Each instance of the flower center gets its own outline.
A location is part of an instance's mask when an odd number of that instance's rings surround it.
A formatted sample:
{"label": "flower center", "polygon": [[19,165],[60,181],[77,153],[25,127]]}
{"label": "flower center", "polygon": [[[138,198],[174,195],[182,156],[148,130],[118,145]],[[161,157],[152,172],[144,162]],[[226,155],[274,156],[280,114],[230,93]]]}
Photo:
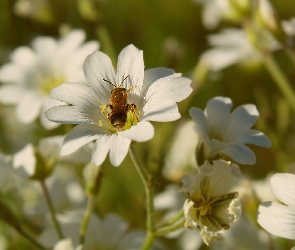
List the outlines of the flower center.
{"label": "flower center", "polygon": [[133,108],[128,110],[125,109],[121,110],[111,109],[109,104],[100,107],[101,109],[102,114],[106,115],[107,121],[101,121],[101,122],[100,126],[104,127],[110,131],[110,132],[115,133],[119,131],[122,131],[130,129],[130,128],[138,123],[138,113],[135,105],[131,107]]}
{"label": "flower center", "polygon": [[216,132],[214,133],[213,133],[210,135],[209,136],[211,140],[214,139],[218,140],[219,141],[224,141],[224,139],[220,133]]}
{"label": "flower center", "polygon": [[45,78],[39,88],[42,93],[49,94],[52,89],[60,85],[65,82],[65,78],[61,76],[55,77],[50,76],[50,77]]}

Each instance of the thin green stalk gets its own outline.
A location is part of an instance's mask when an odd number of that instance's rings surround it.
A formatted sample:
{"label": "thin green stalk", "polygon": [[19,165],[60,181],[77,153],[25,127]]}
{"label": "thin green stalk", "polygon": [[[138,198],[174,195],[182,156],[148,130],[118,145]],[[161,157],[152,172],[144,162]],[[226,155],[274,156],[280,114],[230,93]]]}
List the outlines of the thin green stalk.
{"label": "thin green stalk", "polygon": [[144,243],[143,244],[141,249],[144,250],[148,250],[152,244],[154,239],[155,224],[154,219],[154,193],[153,189],[154,183],[153,179],[148,173],[141,162],[133,146],[134,145],[130,145],[129,152],[132,160],[137,170],[144,185],[146,195],[147,217],[147,222],[146,220],[147,228],[147,236]]}
{"label": "thin green stalk", "polygon": [[42,179],[40,182],[45,198],[51,214],[53,221],[55,227],[58,235],[59,239],[63,239],[64,237],[60,226],[56,218],[56,214],[51,198],[44,180]]}
{"label": "thin green stalk", "polygon": [[87,203],[87,207],[84,214],[81,225],[80,230],[80,240],[79,238],[80,245],[82,245],[83,246],[85,242],[85,235],[87,230],[91,215],[93,211],[94,203],[94,196],[89,196],[88,199]]}
{"label": "thin green stalk", "polygon": [[163,227],[171,226],[173,225],[178,221],[184,217],[184,213],[182,209],[177,215],[169,220],[165,223],[161,225],[161,229]]}
{"label": "thin green stalk", "polygon": [[94,207],[95,202],[95,198],[99,190],[100,183],[101,173],[100,167],[97,167],[96,172],[93,179],[87,183],[86,184],[86,192],[88,200],[87,199],[87,204],[81,224],[80,229],[80,235],[79,244],[83,246],[85,242],[85,237],[86,233],[89,223]]}
{"label": "thin green stalk", "polygon": [[23,231],[21,227],[14,227],[17,232],[29,241],[36,247],[39,249],[45,250],[46,248],[43,246],[28,234],[24,231]]}
{"label": "thin green stalk", "polygon": [[267,55],[269,56],[265,56],[264,61],[266,67],[269,72],[277,84],[278,87],[284,95],[291,108],[295,111],[295,96],[294,91],[291,86],[291,85],[271,55]]}
{"label": "thin green stalk", "polygon": [[285,47],[284,50],[287,55],[295,67],[295,53],[291,48],[287,47]]}
{"label": "thin green stalk", "polygon": [[165,235],[172,232],[176,231],[184,227],[185,220],[182,220],[178,222],[178,223],[163,227],[160,228],[155,231],[154,234],[156,236],[160,236]]}

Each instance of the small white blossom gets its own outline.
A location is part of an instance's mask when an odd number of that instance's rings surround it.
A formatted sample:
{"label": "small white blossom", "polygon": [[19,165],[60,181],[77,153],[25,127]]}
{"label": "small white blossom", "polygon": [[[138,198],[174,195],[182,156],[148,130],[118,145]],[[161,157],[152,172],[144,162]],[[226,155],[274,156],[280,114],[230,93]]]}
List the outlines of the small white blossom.
{"label": "small white blossom", "polygon": [[248,104],[237,107],[234,111],[230,113],[232,106],[232,100],[226,97],[217,97],[210,99],[203,113],[201,109],[194,107],[190,109],[190,114],[195,123],[196,123],[195,130],[200,138],[197,155],[199,166],[207,159],[213,159],[220,158],[221,155],[226,155],[238,163],[251,165],[256,162],[256,158],[254,152],[244,144],[250,144],[265,147],[270,147],[272,142],[261,132],[250,128],[255,124],[259,116],[259,113],[255,105]]}
{"label": "small white blossom", "polygon": [[273,194],[284,204],[280,204],[276,202],[268,201],[261,203],[258,209],[257,216],[257,220],[260,225],[268,232],[274,235],[293,240],[295,239],[295,174],[283,173],[281,174],[275,174],[270,180],[270,187]]}
{"label": "small white blossom", "polygon": [[171,148],[165,158],[165,164],[163,170],[163,175],[167,178],[174,181],[178,181],[185,174],[187,170],[197,166],[196,162],[196,158],[195,154],[198,143],[198,137],[196,133],[194,133],[194,122],[190,120],[190,121],[181,122],[175,132],[174,137]]}
{"label": "small white blossom", "polygon": [[199,230],[204,242],[209,245],[212,240],[223,240],[223,231],[230,228],[229,224],[238,220],[241,213],[241,205],[238,196],[238,192],[229,192],[240,176],[240,171],[238,166],[222,160],[216,160],[211,166],[207,160],[201,167],[198,174],[186,176],[183,181],[184,185],[180,191],[187,193],[187,199],[183,207],[186,220],[185,227]]}
{"label": "small white blossom", "polygon": [[52,129],[58,126],[58,125],[47,120],[44,115],[45,110],[61,103],[48,97],[50,90],[66,81],[73,81],[71,80],[86,82],[83,73],[83,63],[87,55],[98,49],[98,43],[93,41],[82,44],[85,39],[85,33],[81,30],[73,30],[59,40],[56,40],[50,37],[38,37],[33,40],[32,44],[32,48],[24,46],[18,48],[11,54],[11,62],[4,65],[0,68],[0,81],[4,83],[0,88],[0,101],[5,104],[9,104],[16,105],[16,112],[18,120],[25,124],[30,124],[40,115],[41,124],[47,129]]}
{"label": "small white blossom", "polygon": [[284,30],[288,36],[293,37],[295,36],[295,17],[290,18],[288,21],[282,21],[282,26]]}
{"label": "small white blossom", "polygon": [[[262,61],[263,57],[259,50],[255,47],[249,39],[248,35],[244,30],[231,28],[232,29],[225,29],[220,33],[208,36],[209,44],[213,47],[201,55],[199,66],[200,67],[214,71],[219,71],[237,63],[252,62],[258,62]],[[259,39],[264,40],[264,45],[268,47],[271,50],[276,50],[280,48],[280,45],[272,37],[268,35],[264,31],[263,36],[261,32]]]}
{"label": "small white blossom", "polygon": [[213,29],[217,27],[222,20],[226,20],[237,21],[241,20],[244,16],[249,10],[250,6],[250,1],[248,0],[236,0],[232,1],[228,0],[194,0],[194,2],[198,3],[202,5],[203,5],[202,20],[205,27],[209,29]]}
{"label": "small white blossom", "polygon": [[[186,98],[192,91],[190,86],[191,81],[170,69],[164,68],[155,68],[144,71],[143,53],[132,45],[128,45],[119,55],[116,74],[109,56],[97,51],[87,57],[84,64],[84,73],[89,85],[78,83],[66,83],[52,90],[51,96],[56,99],[73,105],[70,106],[64,105],[58,106],[46,111],[46,115],[49,120],[60,123],[79,124],[66,136],[61,152],[62,156],[70,154],[88,142],[96,140],[93,152],[92,159],[96,166],[102,164],[109,151],[111,163],[115,166],[120,165],[127,153],[132,140],[140,142],[150,140],[154,134],[154,128],[149,121],[159,121],[164,122],[177,120],[180,116],[176,103]],[[120,124],[115,118],[117,114],[120,118]]]}

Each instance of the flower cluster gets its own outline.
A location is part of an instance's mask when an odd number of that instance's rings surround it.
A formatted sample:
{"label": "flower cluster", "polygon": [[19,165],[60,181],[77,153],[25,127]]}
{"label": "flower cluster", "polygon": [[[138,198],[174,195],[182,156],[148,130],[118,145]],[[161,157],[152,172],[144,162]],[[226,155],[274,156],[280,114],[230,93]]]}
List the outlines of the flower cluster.
{"label": "flower cluster", "polygon": [[[201,52],[195,69],[185,71],[184,75],[170,68],[160,67],[144,69],[150,62],[143,52],[132,44],[123,48],[116,59],[106,30],[100,26],[90,37],[98,36],[102,39],[103,51],[99,51],[100,42],[86,40],[86,29],[71,29],[72,25],[66,23],[58,28],[62,36],[58,39],[47,36],[36,37],[29,46],[22,46],[13,50],[9,62],[0,66],[0,117],[0,158],[0,225],[10,235],[10,227],[25,238],[16,243],[8,243],[5,236],[0,235],[0,249],[13,248],[24,243],[24,248],[35,247],[39,249],[69,250],[96,249],[128,249],[159,250],[173,247],[178,249],[195,250],[204,244],[214,249],[235,249],[245,232],[257,242],[257,249],[266,244],[266,232],[289,239],[295,239],[294,232],[295,215],[294,188],[295,175],[288,173],[274,174],[270,181],[270,186],[273,193],[283,204],[267,201],[266,195],[260,195],[266,186],[257,190],[257,183],[242,175],[240,167],[244,165],[262,165],[261,153],[272,146],[267,134],[275,138],[275,133],[265,130],[265,134],[259,130],[268,128],[267,123],[256,124],[261,113],[271,117],[270,111],[277,104],[276,127],[283,133],[288,130],[289,108],[295,111],[295,94],[287,79],[280,70],[272,56],[274,51],[284,51],[295,66],[294,40],[295,36],[295,18],[281,22],[268,0],[193,0],[203,6],[202,18],[205,28],[212,29],[208,38],[209,50]],[[261,85],[255,83],[255,91],[251,91],[252,102],[257,104],[243,104],[234,108],[233,100],[245,101],[230,93],[231,98],[218,94],[214,98],[212,93],[218,93],[217,85],[209,85],[209,99],[195,90],[207,90],[202,83],[206,80],[220,80],[222,70],[236,64],[250,65],[253,61],[257,65],[263,64],[275,81],[283,96],[272,104],[267,95],[260,99]],[[14,6],[16,14],[34,21],[55,25],[51,1],[33,1],[30,7],[27,0],[18,0]],[[175,66],[187,52],[177,40],[168,39],[164,46],[171,62],[165,64]],[[87,21],[96,22],[103,17],[95,10],[93,1],[77,1],[79,12]],[[236,24],[223,30],[217,30],[223,21]],[[29,227],[21,224],[20,219],[29,222]],[[138,230],[146,221],[146,231]],[[204,110],[196,106],[206,102]],[[129,168],[130,161],[135,166],[135,170]],[[280,141],[275,141],[276,148],[280,148]],[[141,155],[136,153],[137,141]],[[258,229],[256,221],[266,230]],[[23,136],[19,136],[14,130],[20,130]],[[177,121],[183,114],[184,120]],[[168,122],[176,122],[172,127]],[[125,160],[129,152],[131,158]],[[228,87],[225,79],[222,83]],[[231,89],[231,93],[240,92]],[[257,171],[258,177],[263,172]]]}

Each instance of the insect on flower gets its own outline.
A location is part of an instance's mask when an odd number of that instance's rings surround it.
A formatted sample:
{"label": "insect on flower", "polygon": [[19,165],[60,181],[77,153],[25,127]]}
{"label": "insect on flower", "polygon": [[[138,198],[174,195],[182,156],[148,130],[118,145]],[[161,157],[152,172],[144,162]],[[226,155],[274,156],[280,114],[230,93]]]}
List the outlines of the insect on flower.
{"label": "insect on flower", "polygon": [[[109,83],[113,86],[116,87],[111,91],[110,104],[104,105],[102,108],[102,113],[107,117],[109,121],[112,125],[117,131],[121,131],[124,130],[124,125],[126,124],[128,111],[131,111],[135,117],[138,123],[138,118],[136,112],[135,113],[136,107],[137,106],[133,103],[131,104],[127,103],[127,96],[128,92],[136,86],[133,86],[126,90],[126,88],[122,87],[123,82],[130,76],[128,74],[123,80],[119,86],[117,86],[105,79],[103,79],[104,81]],[[110,112],[108,113],[105,112],[107,108],[110,108]]]}

